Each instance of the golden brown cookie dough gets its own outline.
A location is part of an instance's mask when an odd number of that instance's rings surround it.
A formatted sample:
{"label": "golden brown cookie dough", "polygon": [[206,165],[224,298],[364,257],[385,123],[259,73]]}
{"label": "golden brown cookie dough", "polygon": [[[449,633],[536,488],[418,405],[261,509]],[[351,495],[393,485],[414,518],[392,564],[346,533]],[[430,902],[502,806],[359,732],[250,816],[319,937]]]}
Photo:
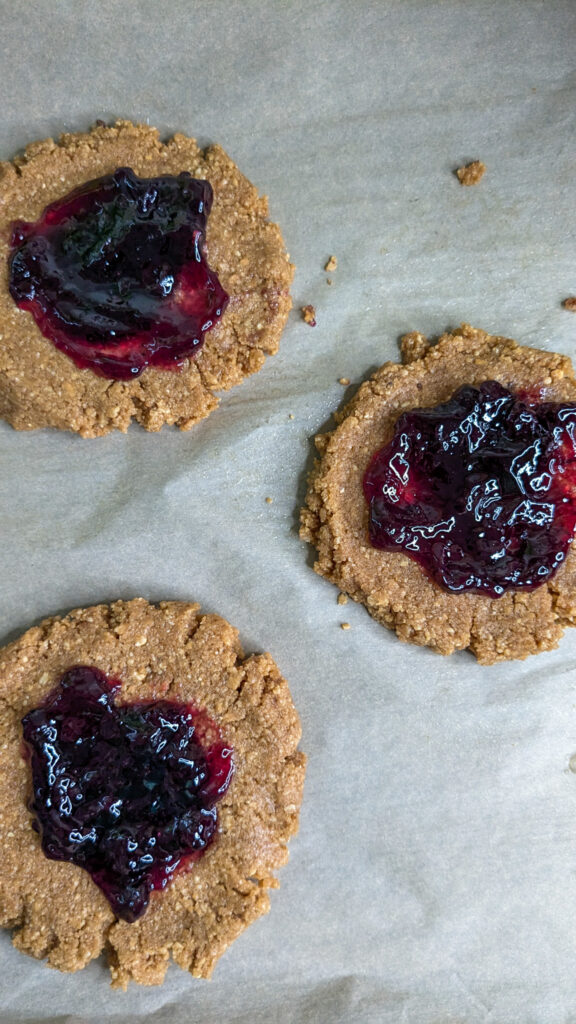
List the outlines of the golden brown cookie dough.
{"label": "golden brown cookie dough", "polygon": [[[155,607],[139,599],[73,611],[65,617],[48,619],[0,651],[0,831],[3,840],[0,864],[0,925],[14,929],[14,946],[62,971],[76,971],[106,950],[115,987],[125,987],[130,980],[149,985],[162,983],[170,958],[197,977],[209,977],[218,958],[245,927],[269,909],[268,889],[279,885],[273,872],[287,860],[287,841],[297,830],[306,758],[296,750],[302,730],[287,685],[269,654],[244,658],[235,629],[217,615],[200,615],[198,605],[167,601]],[[82,867],[45,858],[26,806],[31,783],[29,765],[23,760],[21,718],[48,695],[68,667],[86,663],[123,682],[121,701],[170,698],[206,708],[234,749],[236,769],[230,788],[218,806],[220,834],[202,858],[161,892],[153,893],[144,916],[132,924],[117,920],[105,896]]]}
{"label": "golden brown cookie dough", "polygon": [[473,186],[478,184],[482,179],[486,171],[486,165],[481,161],[474,161],[456,170],[456,174],[462,186]]}
{"label": "golden brown cookie dough", "polygon": [[372,455],[390,441],[395,423],[402,412],[419,407],[432,407],[448,400],[459,387],[494,380],[509,388],[540,388],[543,401],[576,401],[576,381],[570,360],[565,356],[520,346],[514,341],[465,326],[443,337],[432,348],[418,332],[405,337],[403,348],[408,365],[387,363],[362,385],[351,403],[336,417],[340,425],[332,432],[315,438],[320,457],[311,473],[306,506],[301,513],[301,536],[317,548],[316,571],[366,607],[374,618],[395,630],[400,639],[429,647],[445,655],[468,647],[483,665],[527,656],[556,647],[565,626],[576,625],[576,550],[572,547],[560,570],[546,583],[532,592],[509,592],[497,600],[475,593],[456,594],[445,591],[426,576],[418,564],[401,552],[387,552],[372,548],[368,535],[368,509],[363,492],[363,478]]}
{"label": "golden brown cookie dough", "polygon": [[[57,143],[52,138],[32,144],[12,162],[0,163],[0,260],[3,268],[0,289],[0,415],[20,431],[47,426],[76,431],[87,438],[102,435],[114,429],[126,431],[133,417],[150,431],[159,430],[166,422],[187,430],[219,405],[215,392],[231,388],[261,367],[267,355],[275,353],[291,306],[289,289],[293,273],[278,226],[267,219],[268,205],[218,144],[201,151],[194,140],[179,133],[163,145],[155,128],[119,120],[113,126],[97,125],[87,134],[64,134]],[[9,225],[16,219],[36,221],[46,206],[85,182],[109,173],[121,166],[130,166],[137,175],[148,177],[189,171],[194,177],[207,179],[214,189],[214,202],[207,229],[207,259],[231,298],[222,320],[207,335],[201,351],[178,372],[148,367],[136,381],[113,381],[79,368],[42,335],[31,314],[18,308],[8,292]]]}
{"label": "golden brown cookie dough", "polygon": [[315,327],[317,322],[316,319],[316,310],[314,306],[309,304],[302,307],[301,308],[302,319],[310,326]]}

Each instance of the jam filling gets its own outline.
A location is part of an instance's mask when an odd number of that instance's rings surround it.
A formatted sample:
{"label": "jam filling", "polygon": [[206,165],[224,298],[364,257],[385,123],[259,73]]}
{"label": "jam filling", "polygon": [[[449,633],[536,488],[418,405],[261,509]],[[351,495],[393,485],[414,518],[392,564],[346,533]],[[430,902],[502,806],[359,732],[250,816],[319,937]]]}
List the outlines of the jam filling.
{"label": "jam filling", "polygon": [[175,874],[200,857],[218,830],[216,804],[226,791],[233,775],[232,750],[224,744],[217,727],[207,714],[186,704],[166,700],[119,705],[113,700],[121,685],[94,667],[78,666],[68,670],[43,705],[24,716],[23,731],[32,767],[34,828],[41,833],[42,849],[48,858],[69,861],[87,870],[107,898],[116,916],[132,923],[146,911],[152,890],[163,889]]}
{"label": "jam filling", "polygon": [[434,408],[410,410],[399,418],[391,441],[373,456],[364,479],[364,493],[369,506],[369,533],[372,546],[387,551],[404,551],[439,585],[453,592],[474,591],[495,598],[512,589],[534,589],[547,581],[564,560],[576,526],[576,405],[539,402],[528,394],[515,394],[492,380],[478,387],[464,386],[447,402]]}
{"label": "jam filling", "polygon": [[91,181],[48,206],[35,224],[22,221],[13,223],[9,283],[11,295],[20,308],[30,311],[42,333],[81,368],[89,368],[100,376],[122,381],[138,377],[147,366],[177,369],[200,349],[206,333],[222,315],[229,299],[204,257],[204,238],[213,195],[209,182],[192,178],[189,173],[146,179],[137,177],[130,168],[120,168],[113,174]]}

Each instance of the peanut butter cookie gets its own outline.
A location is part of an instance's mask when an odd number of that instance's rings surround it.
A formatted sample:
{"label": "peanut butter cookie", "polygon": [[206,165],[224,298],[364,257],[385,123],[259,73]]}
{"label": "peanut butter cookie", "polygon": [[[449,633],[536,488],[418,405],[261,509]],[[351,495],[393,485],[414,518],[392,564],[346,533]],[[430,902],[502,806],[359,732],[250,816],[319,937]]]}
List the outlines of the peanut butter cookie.
{"label": "peanut butter cookie", "polygon": [[[196,977],[209,977],[218,958],[245,927],[269,909],[268,889],[278,885],[273,872],[287,860],[287,839],[296,832],[306,760],[297,750],[301,727],[286,684],[269,654],[243,658],[236,630],[216,615],[201,615],[197,605],[169,601],[155,606],[139,599],[72,611],[67,617],[48,619],[0,651],[0,723],[3,739],[0,755],[0,824],[3,852],[0,867],[0,924],[13,930],[14,946],[62,971],[77,971],[105,950],[115,987],[125,987],[130,980],[149,985],[162,983],[170,958]],[[178,844],[187,848],[187,858],[179,859]],[[30,756],[23,757],[25,736]]]}
{"label": "peanut butter cookie", "polygon": [[301,515],[301,536],[317,548],[316,571],[366,607],[374,618],[395,630],[400,639],[431,647],[444,655],[468,647],[483,664],[523,657],[556,647],[565,627],[576,623],[576,554],[571,546],[576,518],[576,380],[568,357],[519,346],[515,341],[464,325],[432,346],[418,332],[403,338],[404,365],[389,363],[378,370],[337,418],[339,425],[333,432],[315,438],[320,457],[311,473],[306,503]]}
{"label": "peanut butter cookie", "polygon": [[159,430],[165,422],[187,430],[218,406],[217,391],[229,389],[260,368],[268,354],[275,354],[291,305],[289,289],[293,273],[278,226],[267,219],[268,206],[218,144],[201,151],[194,140],[179,133],[163,144],[154,128],[120,120],[110,127],[99,123],[87,134],[65,134],[57,142],[49,139],[29,145],[22,156],[0,165],[0,257],[3,269],[0,290],[0,415],[19,431],[50,426],[94,437],[116,429],[125,431],[133,418],[149,430]]}

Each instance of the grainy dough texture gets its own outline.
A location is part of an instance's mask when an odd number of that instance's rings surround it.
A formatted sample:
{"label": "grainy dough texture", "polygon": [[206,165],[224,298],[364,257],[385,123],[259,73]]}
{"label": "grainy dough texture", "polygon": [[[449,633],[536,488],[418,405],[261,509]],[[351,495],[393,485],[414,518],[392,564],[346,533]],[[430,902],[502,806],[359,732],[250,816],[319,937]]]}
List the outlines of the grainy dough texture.
{"label": "grainy dough texture", "polygon": [[[22,156],[0,165],[0,261],[2,266],[0,292],[0,415],[20,431],[48,426],[76,431],[85,437],[100,436],[114,429],[126,431],[133,417],[151,432],[167,424],[175,424],[184,431],[206,416],[219,404],[215,392],[230,388],[261,368],[267,354],[275,354],[291,305],[289,290],[293,273],[278,226],[267,219],[268,205],[218,144],[201,151],[194,140],[178,133],[164,145],[154,128],[119,120],[112,126],[97,125],[87,134],[64,134],[58,142],[49,139],[29,145]],[[215,328],[208,332],[201,351],[178,372],[150,367],[135,381],[121,382],[99,377],[89,369],[80,369],[44,337],[29,312],[18,309],[7,290],[10,223],[17,219],[35,221],[46,206],[87,181],[110,173],[122,166],[130,166],[137,175],[147,177],[188,171],[195,177],[209,180],[214,190],[214,202],[207,229],[207,260],[231,298],[224,315]]]}
{"label": "grainy dough texture", "polygon": [[387,363],[362,385],[352,402],[336,417],[340,425],[332,432],[315,438],[320,457],[311,473],[306,503],[301,515],[301,536],[317,548],[316,571],[366,607],[375,619],[395,630],[400,639],[428,646],[445,655],[468,647],[483,664],[524,657],[556,647],[565,626],[576,625],[576,551],[572,547],[561,569],[546,584],[531,592],[509,592],[497,600],[474,593],[456,594],[445,591],[425,575],[418,564],[401,552],[384,552],[371,547],[368,535],[368,508],[362,491],[363,478],[372,455],[390,441],[397,418],[405,411],[420,407],[432,407],[448,400],[459,387],[494,380],[509,388],[539,389],[543,401],[576,401],[576,381],[570,360],[565,356],[520,346],[514,341],[463,325],[459,330],[445,335],[432,347],[418,331],[404,337],[402,345],[404,364]]}
{"label": "grainy dough texture", "polygon": [[[216,615],[199,615],[199,605],[171,602],[153,606],[141,599],[73,611],[64,618],[49,618],[0,652],[0,834],[3,840],[0,867],[0,925],[13,929],[14,946],[62,971],[76,971],[106,950],[115,987],[125,987],[131,979],[147,986],[162,983],[170,958],[197,977],[209,977],[218,958],[247,925],[269,910],[268,889],[279,885],[273,872],[287,860],[287,841],[297,830],[306,760],[297,750],[301,729],[287,685],[269,654],[243,658],[236,630]],[[181,873],[162,893],[152,893],[146,914],[132,924],[117,920],[104,895],[81,867],[45,858],[27,806],[31,785],[29,766],[22,757],[21,717],[47,697],[67,667],[88,663],[123,681],[120,701],[169,698],[206,708],[234,749],[236,769],[230,788],[219,804],[219,833],[214,843],[188,873]]]}
{"label": "grainy dough texture", "polygon": [[456,170],[456,174],[462,186],[473,186],[479,184],[483,177],[486,171],[486,165],[480,161],[474,161]]}

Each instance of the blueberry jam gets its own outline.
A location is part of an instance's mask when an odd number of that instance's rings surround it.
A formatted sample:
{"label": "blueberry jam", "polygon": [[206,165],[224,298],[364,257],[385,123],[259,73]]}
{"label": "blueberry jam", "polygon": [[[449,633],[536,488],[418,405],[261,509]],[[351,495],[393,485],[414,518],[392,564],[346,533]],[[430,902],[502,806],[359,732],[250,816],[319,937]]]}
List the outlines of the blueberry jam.
{"label": "blueberry jam", "polygon": [[203,249],[207,218],[212,205],[212,188],[207,181],[193,179],[189,173],[146,179],[137,177],[129,168],[119,168],[114,174],[91,181],[46,208],[37,223],[18,221],[13,224],[9,291],[19,307],[31,312],[42,333],[81,368],[89,368],[100,376],[124,381],[138,377],[147,366],[177,369],[187,357],[196,355],[208,330],[220,319],[229,298],[205,260]]}
{"label": "blueberry jam", "polygon": [[576,524],[576,405],[537,402],[530,394],[515,394],[492,380],[477,387],[465,386],[446,403],[430,409],[416,409],[400,416],[391,442],[373,456],[364,479],[364,491],[369,507],[371,545],[385,551],[402,551],[420,564],[432,579],[452,592],[473,591],[495,598],[512,589],[534,589],[549,579],[565,558]]}
{"label": "blueberry jam", "polygon": [[152,890],[163,889],[176,873],[198,858],[211,842],[217,829],[216,803],[227,790],[233,773],[232,750],[224,745],[217,727],[206,714],[188,705],[165,700],[119,705],[113,699],[122,684],[92,667],[78,666],[67,671],[44,704],[23,718],[23,731],[32,766],[34,826],[41,834],[43,852],[51,859],[69,861],[87,870],[108,899],[117,917],[132,922],[145,913]]}

